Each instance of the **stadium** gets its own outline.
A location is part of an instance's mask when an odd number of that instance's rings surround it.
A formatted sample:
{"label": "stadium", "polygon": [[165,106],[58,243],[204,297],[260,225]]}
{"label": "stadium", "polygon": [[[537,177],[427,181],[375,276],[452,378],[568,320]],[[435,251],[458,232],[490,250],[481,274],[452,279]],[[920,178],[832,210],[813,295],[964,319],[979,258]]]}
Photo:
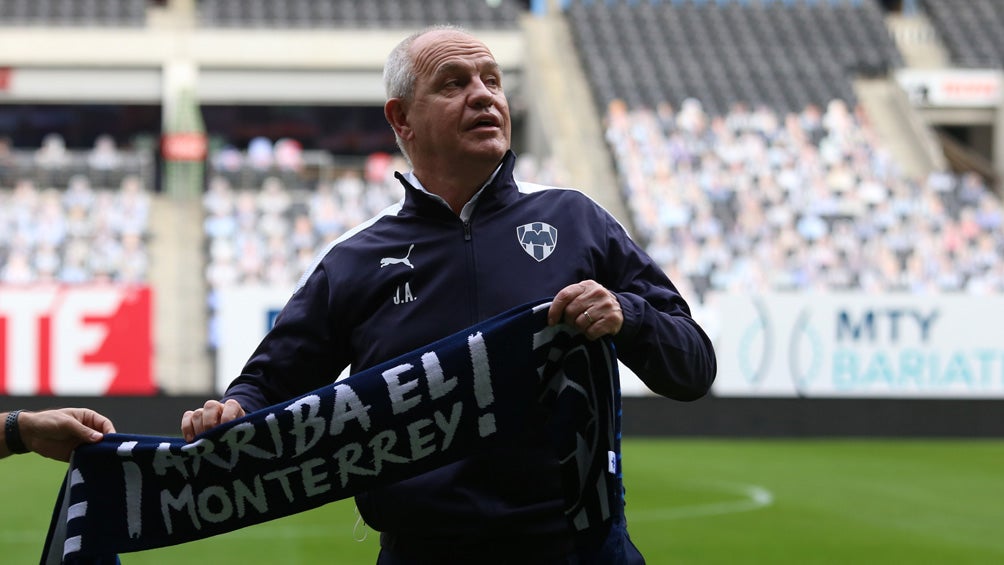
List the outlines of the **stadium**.
{"label": "stadium", "polygon": [[[177,436],[181,413],[220,395],[248,359],[320,249],[403,196],[394,172],[408,169],[383,114],[385,57],[399,40],[430,24],[455,23],[482,37],[504,69],[519,179],[581,190],[608,210],[665,270],[716,344],[718,375],[710,396],[689,404],[660,399],[622,366],[624,461],[632,537],[650,563],[992,563],[1004,560],[1004,543],[997,534],[1004,484],[997,475],[1004,460],[1004,352],[995,321],[1004,318],[1004,1],[990,0],[0,0],[0,409],[85,405],[111,416],[120,432]],[[378,541],[346,501],[206,540],[122,556],[127,563],[169,563],[200,557],[224,563],[373,563]],[[28,455],[0,462],[0,500],[18,512],[0,520],[0,550],[6,563],[36,562],[65,465]]]}

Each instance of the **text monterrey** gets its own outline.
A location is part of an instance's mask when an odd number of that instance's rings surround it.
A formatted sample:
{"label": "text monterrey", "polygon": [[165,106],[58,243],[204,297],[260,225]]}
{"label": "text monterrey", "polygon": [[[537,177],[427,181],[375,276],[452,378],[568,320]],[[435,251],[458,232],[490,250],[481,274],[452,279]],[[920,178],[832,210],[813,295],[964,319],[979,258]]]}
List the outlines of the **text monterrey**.
{"label": "text monterrey", "polygon": [[[163,442],[149,453],[139,452],[136,442],[124,442],[118,447],[127,493],[144,493],[140,504],[135,498],[126,501],[129,536],[137,539],[149,526],[150,513],[141,506],[153,503],[159,506],[158,528],[170,535],[177,530],[196,530],[233,519],[244,519],[254,513],[265,515],[273,505],[311,507],[311,499],[319,497],[325,501],[348,497],[366,488],[372,478],[398,474],[401,478],[415,474],[416,462],[429,461],[428,469],[444,463],[479,439],[496,434],[496,414],[490,410],[495,400],[487,347],[481,332],[468,336],[465,355],[454,355],[449,374],[435,351],[422,354],[418,363],[404,363],[382,370],[380,379],[339,381],[320,394],[310,394],[267,410],[267,414],[237,421],[211,439],[204,436],[189,444]],[[139,460],[168,486],[153,494],[144,489]]]}

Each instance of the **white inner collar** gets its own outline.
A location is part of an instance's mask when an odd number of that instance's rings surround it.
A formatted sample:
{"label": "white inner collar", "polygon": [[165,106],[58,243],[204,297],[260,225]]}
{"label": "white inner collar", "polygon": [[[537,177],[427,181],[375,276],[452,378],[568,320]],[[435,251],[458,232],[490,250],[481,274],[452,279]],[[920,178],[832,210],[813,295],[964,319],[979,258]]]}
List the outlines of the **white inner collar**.
{"label": "white inner collar", "polygon": [[[487,180],[462,208],[459,215],[460,219],[464,222],[469,221],[478,200],[487,185],[491,183],[497,176],[501,167],[501,162]],[[407,181],[415,188],[425,193],[438,200],[449,208],[449,204],[440,196],[431,192],[425,188],[415,175],[413,171],[408,171],[404,176]]]}

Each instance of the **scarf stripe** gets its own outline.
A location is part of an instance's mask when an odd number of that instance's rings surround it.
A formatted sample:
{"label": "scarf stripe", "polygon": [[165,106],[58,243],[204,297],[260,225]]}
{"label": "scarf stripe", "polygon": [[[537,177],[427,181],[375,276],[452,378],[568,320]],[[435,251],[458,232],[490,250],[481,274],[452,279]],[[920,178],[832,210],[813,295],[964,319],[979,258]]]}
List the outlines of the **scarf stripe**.
{"label": "scarf stripe", "polygon": [[[616,360],[610,339],[592,341],[568,326],[546,326],[547,301],[517,307],[461,332],[333,384],[209,430],[190,443],[174,437],[108,434],[102,442],[77,448],[60,491],[41,560],[42,565],[116,563],[118,554],[156,548],[204,538],[311,509],[420,474],[514,439],[531,426],[538,426],[550,439],[560,466],[566,518],[582,540],[591,532],[604,532],[623,507],[620,468],[620,399]],[[547,413],[544,423],[528,418],[536,403]]]}

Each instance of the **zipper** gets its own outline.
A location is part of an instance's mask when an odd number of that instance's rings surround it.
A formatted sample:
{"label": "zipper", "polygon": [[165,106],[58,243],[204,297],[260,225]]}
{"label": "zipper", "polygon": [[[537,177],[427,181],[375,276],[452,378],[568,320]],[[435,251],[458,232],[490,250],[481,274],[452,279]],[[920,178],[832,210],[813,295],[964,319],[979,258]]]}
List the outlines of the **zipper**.
{"label": "zipper", "polygon": [[480,309],[476,283],[477,277],[477,269],[473,243],[472,242],[472,230],[471,219],[462,221],[467,265],[467,270],[466,275],[471,295],[470,314],[471,326],[479,320],[479,313]]}

